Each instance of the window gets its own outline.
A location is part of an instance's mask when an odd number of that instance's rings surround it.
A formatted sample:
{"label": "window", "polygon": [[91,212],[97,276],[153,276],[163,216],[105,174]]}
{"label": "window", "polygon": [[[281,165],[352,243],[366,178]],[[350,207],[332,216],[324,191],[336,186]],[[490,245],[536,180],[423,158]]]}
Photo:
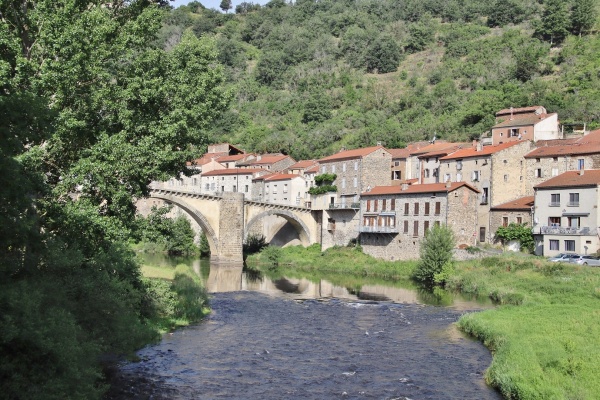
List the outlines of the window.
{"label": "window", "polygon": [[404,223],[404,228],[403,230],[405,234],[408,234],[409,230],[409,221],[405,220]]}
{"label": "window", "polygon": [[221,186],[221,191],[224,192],[225,190],[225,186]]}
{"label": "window", "polygon": [[568,225],[569,227],[578,229],[580,226],[580,217],[568,217]]}
{"label": "window", "polygon": [[579,206],[579,193],[569,193],[569,204],[568,202],[567,206]]}
{"label": "window", "polygon": [[508,182],[508,174],[505,174],[504,177],[504,181],[507,182]]}
{"label": "window", "polygon": [[542,170],[541,168],[537,168],[535,171],[535,177],[537,178],[541,178],[542,176]]}
{"label": "window", "polygon": [[429,221],[424,221],[424,233],[423,231],[424,237],[429,229]]}
{"label": "window", "polygon": [[553,177],[558,176],[558,168],[554,167],[552,169],[551,176]]}
{"label": "window", "polygon": [[209,190],[210,188],[210,187],[209,183],[206,183],[205,186],[205,190]]}
{"label": "window", "polygon": [[342,189],[345,189],[346,187],[346,180],[344,177],[342,180]]}
{"label": "window", "polygon": [[287,193],[288,191],[288,184],[284,184],[283,193]]}
{"label": "window", "polygon": [[382,202],[382,211],[385,211],[386,209],[386,199],[383,199]]}
{"label": "window", "polygon": [[244,190],[247,194],[249,190],[249,186],[247,185],[246,184]]}
{"label": "window", "polygon": [[507,227],[509,224],[509,220],[508,222],[509,218],[507,217],[502,217],[502,225],[503,227]]}
{"label": "window", "polygon": [[369,212],[371,208],[371,200],[367,200],[366,209],[367,212]]}
{"label": "window", "polygon": [[424,176],[425,178],[429,178],[430,174],[430,170],[429,169],[425,169],[424,172]]}
{"label": "window", "polygon": [[553,239],[549,240],[549,250],[554,250],[558,251],[559,249],[559,240],[556,240]]}
{"label": "window", "polygon": [[418,215],[419,213],[419,203],[414,203],[414,215]]}
{"label": "window", "polygon": [[354,177],[353,180],[353,185],[356,189],[357,186],[357,182],[358,184],[357,179],[357,177]]}
{"label": "window", "polygon": [[408,215],[409,213],[409,203],[405,203],[404,211],[404,215]]}
{"label": "window", "polygon": [[419,222],[418,221],[414,221],[413,228],[413,236],[417,237],[418,235],[418,226]]}
{"label": "window", "polygon": [[561,225],[561,217],[549,217],[548,222],[549,226],[554,227],[560,227]]}
{"label": "window", "polygon": [[334,165],[332,165],[331,170],[332,168],[332,173],[335,173],[336,171],[336,166]]}
{"label": "window", "polygon": [[346,172],[346,165],[345,161],[342,165],[342,171],[345,172]]}
{"label": "window", "polygon": [[479,236],[479,241],[481,242],[485,242],[486,232],[486,228],[484,227],[480,227]]}
{"label": "window", "polygon": [[354,164],[354,170],[358,170],[358,161],[355,161]]}
{"label": "window", "polygon": [[472,181],[477,182],[479,181],[480,176],[479,171],[473,171],[472,176]]}
{"label": "window", "polygon": [[560,194],[551,194],[551,201],[549,206],[554,207],[559,207],[560,205]]}
{"label": "window", "polygon": [[395,199],[391,199],[390,203],[391,203],[390,205],[391,211],[395,211]]}
{"label": "window", "polygon": [[564,240],[564,243],[565,251],[575,251],[575,241],[573,240]]}
{"label": "window", "polygon": [[522,221],[522,217],[516,217],[516,222],[517,224],[521,224],[523,223]]}
{"label": "window", "polygon": [[542,162],[541,161],[541,159],[540,158],[536,158],[536,163]]}
{"label": "window", "polygon": [[321,168],[321,172],[322,174],[326,173],[326,166],[322,166]]}
{"label": "window", "polygon": [[237,186],[235,185],[233,185],[233,192],[237,192]]}
{"label": "window", "polygon": [[441,202],[436,202],[435,205],[435,215],[440,215],[441,211]]}
{"label": "window", "polygon": [[578,170],[583,170],[585,166],[585,164],[584,159],[578,159]]}
{"label": "window", "polygon": [[429,215],[430,211],[430,203],[428,202],[426,202],[424,208],[424,215]]}
{"label": "window", "polygon": [[373,211],[376,212],[378,208],[378,200],[374,200],[373,207]]}
{"label": "window", "polygon": [[451,180],[451,174],[447,173],[446,175],[445,173],[444,182],[452,181]]}
{"label": "window", "polygon": [[460,173],[457,173],[456,180],[456,182],[461,182],[462,180],[462,173],[458,172]]}

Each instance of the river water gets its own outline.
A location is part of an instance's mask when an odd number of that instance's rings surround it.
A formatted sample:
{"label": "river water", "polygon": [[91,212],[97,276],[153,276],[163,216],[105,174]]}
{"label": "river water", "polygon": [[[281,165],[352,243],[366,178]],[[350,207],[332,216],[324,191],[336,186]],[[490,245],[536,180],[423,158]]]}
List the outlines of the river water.
{"label": "river water", "polygon": [[500,399],[499,394],[485,384],[483,375],[491,360],[491,354],[481,344],[462,335],[453,324],[463,313],[487,307],[479,303],[463,299],[451,299],[449,306],[432,306],[424,304],[429,297],[414,290],[378,282],[369,282],[349,289],[323,279],[307,278],[267,277],[244,271],[240,268],[213,267],[197,261],[189,261],[211,292],[211,314],[205,321],[164,336],[162,342],[139,351],[140,362],[123,364],[113,379],[114,386],[106,398],[113,399],[456,399]]}

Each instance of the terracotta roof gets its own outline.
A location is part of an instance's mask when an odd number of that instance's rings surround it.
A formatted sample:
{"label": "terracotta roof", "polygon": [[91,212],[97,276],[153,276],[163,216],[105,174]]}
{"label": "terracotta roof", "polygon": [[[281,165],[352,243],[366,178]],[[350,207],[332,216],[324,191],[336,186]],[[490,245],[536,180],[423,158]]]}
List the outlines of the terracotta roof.
{"label": "terracotta roof", "polygon": [[551,114],[541,114],[537,115],[533,114],[520,115],[516,116],[512,119],[509,118],[493,126],[492,129],[497,128],[519,126],[523,126],[534,125],[550,117],[557,115],[555,112]]}
{"label": "terracotta roof", "polygon": [[530,211],[534,203],[534,196],[526,196],[492,207],[491,210],[503,210],[524,211]]}
{"label": "terracotta roof", "polygon": [[287,168],[290,169],[304,169],[312,166],[316,164],[316,161],[314,160],[301,160]]}
{"label": "terracotta roof", "polygon": [[304,179],[300,175],[296,174],[273,174],[264,178],[265,181],[274,181],[289,180],[297,178]]}
{"label": "terracotta roof", "polygon": [[570,187],[593,186],[600,184],[600,170],[583,170],[583,174],[580,174],[581,171],[568,171],[564,173],[535,186],[533,188],[547,188]]}
{"label": "terracotta roof", "polygon": [[448,147],[441,149],[421,154],[417,157],[419,158],[438,157],[447,155],[462,148],[465,148],[472,147],[472,144],[452,143],[448,143]]}
{"label": "terracotta roof", "polygon": [[447,187],[445,183],[417,184],[409,185],[406,189],[402,190],[402,186],[394,185],[396,186],[377,186],[368,192],[361,193],[361,196],[370,196],[390,194],[409,194],[426,193],[451,192],[461,187],[465,186],[479,194],[479,190],[464,182],[451,182],[450,187]]}
{"label": "terracotta roof", "polygon": [[210,162],[214,159],[215,161],[221,157],[220,154],[225,154],[223,153],[213,153],[211,154],[206,154],[201,157],[190,162],[186,162],[187,167],[188,166],[201,166],[206,164]]}
{"label": "terracotta roof", "polygon": [[505,115],[510,115],[511,113],[516,114],[529,113],[533,113],[538,110],[546,111],[545,110],[545,108],[541,106],[530,106],[528,107],[514,108],[510,108],[501,110],[496,113],[496,116]]}
{"label": "terracotta roof", "polygon": [[203,173],[202,176],[211,176],[232,175],[251,175],[258,172],[262,172],[265,170],[259,169],[248,169],[238,168],[234,168],[232,169],[223,169],[210,171],[206,173]]}
{"label": "terracotta roof", "polygon": [[317,161],[321,163],[323,162],[336,161],[346,159],[350,159],[361,158],[370,154],[377,150],[382,149],[386,150],[382,145],[375,146],[366,148],[362,148],[351,150],[345,150],[324,158]]}
{"label": "terracotta roof", "polygon": [[427,153],[441,151],[450,149],[462,145],[457,143],[451,143],[443,141],[437,141],[426,146],[418,148],[411,152],[411,155],[419,155]]}
{"label": "terracotta roof", "polygon": [[508,142],[496,145],[483,146],[483,148],[479,151],[475,148],[470,147],[470,148],[461,149],[447,156],[441,158],[441,160],[445,160],[460,159],[474,157],[480,157],[490,155],[506,149],[524,142],[522,141],[515,141],[513,142]]}
{"label": "terracotta roof", "polygon": [[[431,143],[427,141],[419,141],[421,142],[416,142],[408,144],[405,148],[391,149],[387,149],[392,155],[392,159],[402,158],[406,158],[414,152],[419,150],[419,149],[430,145]],[[446,142],[441,141],[444,143]]]}
{"label": "terracotta roof", "polygon": [[559,139],[550,141],[544,141],[544,143],[538,143],[538,147],[526,155],[525,158],[536,158],[557,156],[600,153],[600,129],[593,131],[582,137],[573,139]]}
{"label": "terracotta roof", "polygon": [[[267,172],[264,174],[260,174],[253,178],[253,182],[256,181],[260,181],[264,180],[269,177],[274,175],[278,175],[275,173],[271,173]],[[267,171],[265,170],[261,170],[262,172]]]}
{"label": "terracotta roof", "polygon": [[251,154],[238,154],[234,155],[224,156],[218,158],[218,161],[221,162],[226,162],[237,161],[244,158],[249,156]]}
{"label": "terracotta roof", "polygon": [[286,155],[263,155],[260,160],[255,159],[247,161],[245,164],[250,165],[260,165],[273,164],[284,159],[290,157]]}
{"label": "terracotta roof", "polygon": [[310,173],[317,173],[319,169],[319,165],[317,164],[312,167],[304,171],[305,174]]}

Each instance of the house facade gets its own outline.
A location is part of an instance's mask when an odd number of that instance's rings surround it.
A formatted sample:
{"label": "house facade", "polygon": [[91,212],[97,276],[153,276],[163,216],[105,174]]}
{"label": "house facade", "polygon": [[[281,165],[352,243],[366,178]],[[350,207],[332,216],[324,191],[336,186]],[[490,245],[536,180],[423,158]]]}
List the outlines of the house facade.
{"label": "house facade", "polygon": [[600,243],[598,235],[598,229],[600,222],[598,211],[600,200],[599,192],[600,178],[600,170],[582,170],[578,171],[568,171],[535,186],[534,224],[533,232],[536,243],[536,254],[550,257],[563,252],[572,252],[582,254],[589,254],[596,253],[599,249]]}
{"label": "house facade", "polygon": [[534,203],[534,196],[525,196],[490,208],[490,233],[495,236],[495,235],[499,227],[508,227],[511,223],[518,224],[527,224],[527,226],[532,227],[532,214]]}
{"label": "house facade", "polygon": [[273,174],[267,176],[262,180],[264,187],[264,194],[263,201],[276,204],[282,204],[300,206],[304,206],[307,191],[305,179],[301,176],[296,174]]}
{"label": "house facade", "polygon": [[502,110],[496,113],[496,124],[492,128],[492,144],[495,145],[514,141],[527,140],[536,142],[540,140],[559,139],[561,135],[559,128],[558,114],[554,113],[548,114],[545,108],[541,106],[531,106],[533,107],[513,108]]}
{"label": "house facade", "polygon": [[263,155],[257,155],[254,159],[242,162],[237,163],[238,168],[261,169],[266,170],[270,172],[280,172],[285,170],[297,162],[291,157],[287,155],[279,154],[265,154]]}
{"label": "house facade", "polygon": [[216,195],[223,192],[239,192],[244,193],[245,198],[250,199],[252,191],[252,179],[258,175],[266,173],[264,170],[258,169],[249,169],[235,168],[233,169],[226,169],[210,171],[210,172],[201,174],[200,183],[201,189],[200,194]]}
{"label": "house facade", "polygon": [[360,215],[360,242],[364,252],[375,257],[389,260],[410,259],[419,254],[421,243],[428,230],[435,225],[442,225],[450,227],[454,233],[457,246],[465,246],[474,245],[476,240],[478,196],[478,190],[463,182],[447,182],[447,183],[406,185],[398,186],[376,187],[369,192],[361,193]]}

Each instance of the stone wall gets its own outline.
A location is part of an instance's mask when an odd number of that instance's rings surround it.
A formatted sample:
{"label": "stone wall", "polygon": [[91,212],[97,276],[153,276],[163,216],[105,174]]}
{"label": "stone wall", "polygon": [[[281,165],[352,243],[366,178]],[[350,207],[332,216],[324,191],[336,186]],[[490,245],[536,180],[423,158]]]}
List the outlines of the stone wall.
{"label": "stone wall", "polygon": [[344,209],[346,210],[326,210],[322,211],[322,222],[321,239],[322,249],[325,250],[334,246],[346,246],[350,241],[358,238],[359,234],[359,212],[356,210]]}
{"label": "stone wall", "polygon": [[219,253],[216,258],[219,263],[239,263],[243,262],[242,253],[242,246],[244,230],[244,198],[242,193],[235,193],[225,192],[220,203],[219,234]]}
{"label": "stone wall", "polygon": [[448,205],[447,226],[453,230],[457,246],[473,246],[477,244],[478,217],[477,212],[479,204],[477,193],[464,186],[453,191],[448,194]]}
{"label": "stone wall", "polygon": [[513,223],[518,223],[520,217],[521,223],[527,223],[529,227],[532,227],[532,218],[530,209],[526,211],[516,210],[492,210],[490,213],[490,233],[495,236],[495,234],[498,228],[504,225],[504,218],[508,218],[508,224]]}
{"label": "stone wall", "polygon": [[525,177],[526,183],[526,195],[534,195],[534,191],[533,187],[567,171],[572,170],[578,170],[579,159],[584,159],[584,169],[593,169],[600,168],[600,155],[583,155],[581,156],[555,156],[524,159],[526,167]]}
{"label": "stone wall", "polygon": [[492,207],[522,197],[526,195],[526,170],[524,160],[524,156],[532,150],[532,144],[528,141],[522,141],[520,143],[493,154],[491,157],[491,182],[490,205]]}

